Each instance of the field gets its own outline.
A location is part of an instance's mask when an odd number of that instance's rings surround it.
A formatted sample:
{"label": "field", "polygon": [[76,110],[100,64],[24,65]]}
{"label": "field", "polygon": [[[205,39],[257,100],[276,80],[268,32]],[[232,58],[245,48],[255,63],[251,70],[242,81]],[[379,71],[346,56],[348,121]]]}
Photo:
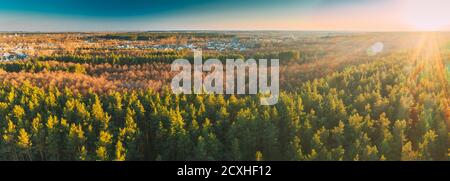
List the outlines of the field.
{"label": "field", "polygon": [[[0,33],[0,160],[288,160],[293,161],[316,160],[448,160],[450,156],[450,33],[394,32],[390,33],[263,31],[226,31],[166,32],[92,33]],[[272,106],[259,105],[259,95],[230,95],[214,94],[192,95],[175,95],[170,90],[170,83],[176,72],[171,71],[171,62],[178,58],[193,59],[192,49],[202,49],[204,59],[217,58],[223,61],[227,58],[280,59],[280,101]]]}

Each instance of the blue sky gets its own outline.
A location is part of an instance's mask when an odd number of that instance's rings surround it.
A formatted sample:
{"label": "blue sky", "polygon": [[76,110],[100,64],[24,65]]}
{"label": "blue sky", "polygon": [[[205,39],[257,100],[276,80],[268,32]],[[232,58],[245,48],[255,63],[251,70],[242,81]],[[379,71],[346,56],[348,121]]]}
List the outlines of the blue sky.
{"label": "blue sky", "polygon": [[316,5],[326,7],[352,3],[369,2],[366,0],[124,0],[37,0],[0,0],[1,5],[0,10],[2,11],[45,14],[59,16],[80,16],[88,18],[110,18],[125,17],[148,16],[161,16],[169,14],[174,14],[188,10],[197,11],[209,11],[216,8],[219,12],[228,9],[258,9],[272,7],[289,7],[293,5],[302,6]]}
{"label": "blue sky", "polygon": [[[381,27],[395,29],[394,24],[400,24],[395,19],[399,17],[395,14],[397,2],[406,0],[126,0],[122,1],[116,0],[0,0],[0,31],[135,31],[158,30],[188,30],[192,29],[201,30],[255,30],[259,29],[268,30],[285,30],[329,30],[339,30],[376,29]],[[383,21],[384,24],[363,22],[366,21]]]}

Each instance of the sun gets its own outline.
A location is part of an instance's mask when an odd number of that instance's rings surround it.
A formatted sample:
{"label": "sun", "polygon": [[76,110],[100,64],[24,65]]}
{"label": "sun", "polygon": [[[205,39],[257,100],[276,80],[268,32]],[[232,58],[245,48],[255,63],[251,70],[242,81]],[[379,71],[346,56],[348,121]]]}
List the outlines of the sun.
{"label": "sun", "polygon": [[404,9],[403,10],[403,15],[406,22],[416,30],[425,31],[439,31],[444,29],[450,27],[450,13],[449,9],[450,5],[450,0],[403,0]]}

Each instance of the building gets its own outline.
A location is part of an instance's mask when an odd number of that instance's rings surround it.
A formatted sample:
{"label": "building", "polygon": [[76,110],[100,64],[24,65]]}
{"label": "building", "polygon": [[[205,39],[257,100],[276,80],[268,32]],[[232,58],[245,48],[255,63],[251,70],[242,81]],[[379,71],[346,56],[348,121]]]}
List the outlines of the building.
{"label": "building", "polygon": [[29,56],[24,53],[18,52],[14,53],[10,53],[6,52],[4,53],[0,53],[0,62],[5,62],[18,60],[22,60],[28,58],[28,57]]}

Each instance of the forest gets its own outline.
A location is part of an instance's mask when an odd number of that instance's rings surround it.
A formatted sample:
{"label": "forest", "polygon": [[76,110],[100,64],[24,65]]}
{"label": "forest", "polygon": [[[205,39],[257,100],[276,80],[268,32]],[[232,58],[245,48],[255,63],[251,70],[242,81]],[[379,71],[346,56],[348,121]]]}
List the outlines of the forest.
{"label": "forest", "polygon": [[[53,34],[49,36],[33,34],[10,38],[1,42],[29,44],[25,40],[49,38],[54,44],[35,45],[34,55],[26,60],[0,62],[0,160],[45,161],[79,160],[84,161],[101,160],[106,161],[143,160],[156,161],[179,160],[312,161],[373,161],[448,160],[450,156],[450,91],[450,37],[446,34],[393,33],[305,35],[301,33],[293,34],[296,38],[288,39],[278,33],[267,33],[262,37],[254,38],[252,33],[232,34],[200,33],[196,35],[180,33],[166,34],[148,33],[144,35],[126,34],[80,34]],[[241,38],[242,43],[259,44],[247,50],[205,51],[205,57],[216,57],[222,60],[230,57],[253,58],[280,58],[280,97],[278,103],[272,106],[264,106],[259,104],[259,95],[233,95],[211,94],[195,95],[173,94],[169,88],[170,82],[175,73],[170,71],[170,62],[178,58],[192,59],[187,50],[129,49],[109,49],[104,47],[130,42],[138,45],[166,42],[169,35],[177,42],[190,41],[196,42],[211,41],[225,41],[231,38]],[[385,51],[376,55],[370,55],[367,48],[374,43],[373,39],[384,43]]]}

